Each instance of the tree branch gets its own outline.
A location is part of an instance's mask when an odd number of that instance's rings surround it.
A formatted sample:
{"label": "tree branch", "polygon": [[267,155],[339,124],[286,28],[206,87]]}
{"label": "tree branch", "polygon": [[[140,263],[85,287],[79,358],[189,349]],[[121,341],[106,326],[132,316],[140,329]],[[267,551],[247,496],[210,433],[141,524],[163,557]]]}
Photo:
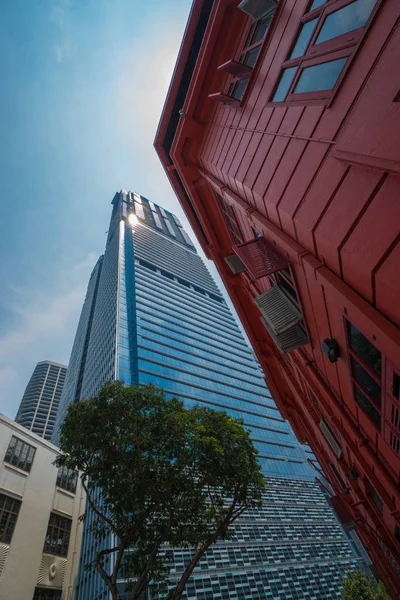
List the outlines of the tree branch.
{"label": "tree branch", "polygon": [[103,513],[98,509],[91,496],[85,482],[85,478],[82,478],[81,481],[89,503],[90,507],[97,516],[108,524],[114,533],[117,533],[114,526],[113,522]]}
{"label": "tree branch", "polygon": [[119,546],[109,549],[107,549],[97,552],[96,557],[96,567],[107,586],[112,595],[113,600],[119,600],[119,595],[116,588],[116,585],[113,584],[110,576],[106,572],[104,568],[102,563],[104,556],[110,554],[119,550]]}

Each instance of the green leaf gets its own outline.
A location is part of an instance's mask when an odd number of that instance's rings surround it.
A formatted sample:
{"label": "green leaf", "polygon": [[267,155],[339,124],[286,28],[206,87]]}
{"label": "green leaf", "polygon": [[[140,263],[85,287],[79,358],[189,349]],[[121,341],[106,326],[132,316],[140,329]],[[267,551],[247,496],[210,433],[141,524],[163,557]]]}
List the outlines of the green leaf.
{"label": "green leaf", "polygon": [[[100,547],[112,532],[117,543],[113,551],[115,557],[120,553],[124,558],[117,564],[118,577],[142,580],[163,589],[170,570],[170,561],[166,559],[165,544],[192,548],[207,547],[221,538],[228,539],[232,534],[232,524],[239,512],[260,504],[265,485],[257,459],[257,452],[242,422],[234,419],[225,413],[198,406],[187,410],[179,399],[167,399],[162,391],[150,385],[126,387],[119,382],[106,384],[96,397],[71,404],[61,429],[61,454],[56,463],[78,471],[88,495],[88,503],[96,515],[91,529]],[[101,563],[96,565],[109,588],[115,592],[110,576],[114,573],[104,573],[103,554],[99,554]],[[132,598],[139,598],[140,590],[132,589]]]}

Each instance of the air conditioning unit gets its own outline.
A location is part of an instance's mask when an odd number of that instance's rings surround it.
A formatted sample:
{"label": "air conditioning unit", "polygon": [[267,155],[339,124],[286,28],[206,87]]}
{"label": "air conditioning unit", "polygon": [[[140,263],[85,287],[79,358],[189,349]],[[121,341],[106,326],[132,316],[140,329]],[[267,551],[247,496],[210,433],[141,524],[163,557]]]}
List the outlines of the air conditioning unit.
{"label": "air conditioning unit", "polygon": [[340,459],[342,454],[342,450],[340,445],[327,425],[324,420],[320,420],[320,428],[325,437],[338,459]]}
{"label": "air conditioning unit", "polygon": [[237,274],[248,270],[246,266],[237,254],[234,254],[229,256],[225,257],[225,260],[231,269],[234,274]]}
{"label": "air conditioning unit", "polygon": [[254,19],[258,20],[263,18],[274,11],[277,5],[277,0],[243,0],[238,6],[238,8]]}

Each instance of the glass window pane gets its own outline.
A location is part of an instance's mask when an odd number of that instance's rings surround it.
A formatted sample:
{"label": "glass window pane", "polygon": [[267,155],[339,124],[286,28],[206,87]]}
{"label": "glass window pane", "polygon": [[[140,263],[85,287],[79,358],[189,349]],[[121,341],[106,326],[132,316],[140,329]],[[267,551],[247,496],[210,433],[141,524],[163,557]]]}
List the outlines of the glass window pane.
{"label": "glass window pane", "polygon": [[314,31],[318,18],[317,18],[303,24],[300,30],[296,43],[292,52],[289,59],[293,59],[303,55],[306,49],[310,39]]}
{"label": "glass window pane", "polygon": [[366,396],[362,393],[360,389],[354,384],[354,393],[356,401],[378,428],[382,427],[381,426],[381,416],[379,412]]}
{"label": "glass window pane", "polygon": [[256,28],[252,41],[252,45],[262,40],[265,36],[268,27],[267,23],[263,21],[259,21]]}
{"label": "glass window pane", "polygon": [[348,332],[350,347],[363,361],[367,365],[374,371],[379,378],[381,377],[381,353],[355,326],[348,322]]}
{"label": "glass window pane", "polygon": [[260,51],[261,46],[257,46],[257,47],[253,49],[246,53],[243,60],[243,64],[244,64],[252,68],[255,64]]}
{"label": "glass window pane", "polygon": [[351,356],[351,361],[352,371],[353,375],[356,380],[368,394],[373,400],[377,406],[381,407],[381,388],[362,366]]}
{"label": "glass window pane", "polygon": [[334,87],[341,72],[348,58],[346,57],[313,66],[307,67],[302,71],[301,75],[294,91],[294,93],[302,93],[318,91],[329,90]]}
{"label": "glass window pane", "polygon": [[233,87],[232,91],[230,95],[234,98],[240,100],[242,99],[245,90],[247,86],[247,80],[240,80],[235,83]]}
{"label": "glass window pane", "polygon": [[273,98],[273,102],[280,102],[285,100],[287,94],[296,72],[297,67],[292,67],[284,70],[281,76],[278,86],[276,90]]}
{"label": "glass window pane", "polygon": [[359,28],[364,27],[376,3],[376,0],[356,0],[356,1],[333,13],[327,16],[315,44],[321,43]]}
{"label": "glass window pane", "polygon": [[253,37],[257,25],[256,21],[255,23],[253,23],[249,31],[246,41],[244,45],[244,48],[246,48],[251,45]]}

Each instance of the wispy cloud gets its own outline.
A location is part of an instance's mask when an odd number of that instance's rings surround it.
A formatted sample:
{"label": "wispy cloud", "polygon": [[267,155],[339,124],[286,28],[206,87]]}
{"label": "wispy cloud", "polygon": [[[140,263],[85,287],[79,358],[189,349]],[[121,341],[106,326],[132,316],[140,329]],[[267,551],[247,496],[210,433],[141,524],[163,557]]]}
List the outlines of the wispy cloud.
{"label": "wispy cloud", "polygon": [[47,290],[11,286],[9,290],[9,299],[6,307],[11,314],[11,321],[16,324],[0,337],[0,411],[14,418],[25,387],[37,361],[48,359],[67,363],[71,348],[90,273],[97,257],[91,254],[81,262],[66,270],[60,271],[57,280],[52,282],[51,289]]}
{"label": "wispy cloud", "polygon": [[55,57],[57,63],[61,63],[71,56],[71,37],[69,31],[69,13],[71,5],[71,0],[58,0],[58,2],[54,3],[49,14],[49,20],[55,25],[56,31],[57,43],[53,45],[53,49]]}

